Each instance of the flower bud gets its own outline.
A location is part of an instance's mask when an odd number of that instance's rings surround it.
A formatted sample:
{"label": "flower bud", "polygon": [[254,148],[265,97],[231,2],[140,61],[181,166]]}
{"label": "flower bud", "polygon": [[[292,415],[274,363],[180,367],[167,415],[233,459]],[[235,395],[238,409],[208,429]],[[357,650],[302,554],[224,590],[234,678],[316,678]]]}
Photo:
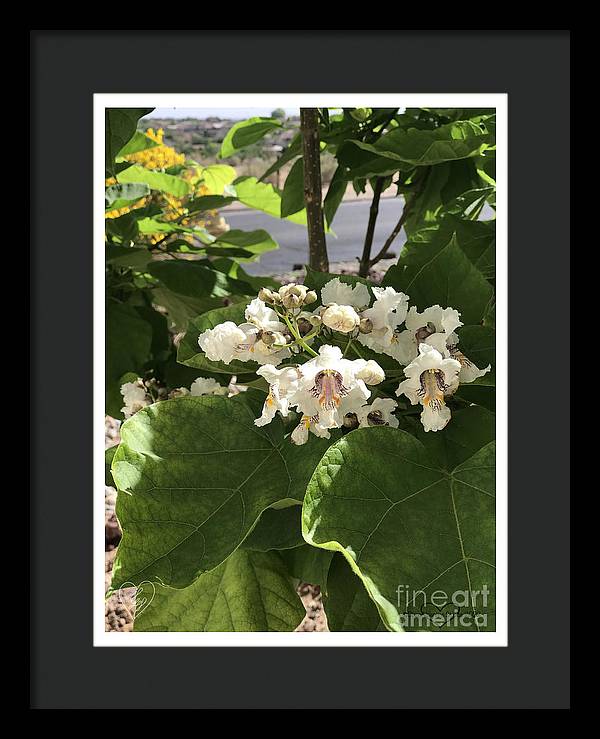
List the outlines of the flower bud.
{"label": "flower bud", "polygon": [[375,410],[370,412],[367,416],[367,422],[369,426],[389,426],[389,422],[384,420],[382,412],[379,410]]}
{"label": "flower bud", "polygon": [[311,315],[308,319],[312,325],[312,326],[316,327],[321,325],[322,323],[322,319],[320,315],[314,314],[315,315]]}
{"label": "flower bud", "polygon": [[271,331],[265,331],[267,330],[261,332],[261,339],[263,343],[267,346],[273,345],[276,341],[276,336],[275,332]]}
{"label": "flower bud", "polygon": [[322,314],[323,323],[331,329],[344,333],[349,333],[359,326],[360,319],[353,307],[345,305],[338,305],[334,303],[327,307]]}
{"label": "flower bud", "polygon": [[343,419],[343,427],[350,429],[355,429],[358,427],[359,423],[357,415],[354,413],[347,413]]}
{"label": "flower bud", "polygon": [[375,385],[380,383],[385,379],[385,375],[384,371],[376,361],[372,360],[368,360],[365,365],[356,375],[356,377],[363,380],[367,385]]}
{"label": "flower bud", "polygon": [[307,292],[304,298],[304,304],[307,305],[315,303],[318,299],[316,292],[311,290]]}
{"label": "flower bud", "polygon": [[359,325],[359,329],[360,333],[365,334],[371,333],[373,329],[373,324],[371,319],[367,318],[361,318]]}
{"label": "flower bud", "polygon": [[299,296],[290,292],[287,292],[282,299],[282,302],[285,307],[289,309],[294,309],[299,308],[302,304],[303,299]]}
{"label": "flower bud", "polygon": [[304,317],[300,317],[297,322],[298,329],[301,336],[304,336],[310,332],[312,328],[312,323]]}
{"label": "flower bud", "polygon": [[274,293],[267,288],[261,288],[258,293],[258,298],[266,303],[274,301]]}

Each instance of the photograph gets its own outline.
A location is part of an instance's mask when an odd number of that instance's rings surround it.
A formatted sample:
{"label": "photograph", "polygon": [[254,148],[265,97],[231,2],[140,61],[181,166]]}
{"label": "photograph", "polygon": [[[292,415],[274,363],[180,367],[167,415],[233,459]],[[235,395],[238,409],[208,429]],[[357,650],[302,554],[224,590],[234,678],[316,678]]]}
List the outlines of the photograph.
{"label": "photograph", "polygon": [[99,95],[94,95],[95,351],[95,457],[105,472],[95,487],[94,558],[94,644],[99,645],[503,646],[507,638],[506,396],[507,186],[507,110],[505,94]]}

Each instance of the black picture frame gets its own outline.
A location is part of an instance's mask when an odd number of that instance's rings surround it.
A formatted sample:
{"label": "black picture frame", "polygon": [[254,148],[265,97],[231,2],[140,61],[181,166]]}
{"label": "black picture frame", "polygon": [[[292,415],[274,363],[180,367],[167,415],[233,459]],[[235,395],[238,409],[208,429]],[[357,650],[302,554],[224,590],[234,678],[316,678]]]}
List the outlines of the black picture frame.
{"label": "black picture frame", "polygon": [[[569,335],[569,179],[570,31],[105,31],[31,31],[31,387],[32,391],[31,582],[31,707],[37,709],[266,709],[533,709],[569,707],[569,370],[565,348]],[[508,93],[509,127],[509,647],[328,648],[93,648],[92,638],[92,94],[99,92],[433,92]],[[542,359],[554,349],[560,358],[545,370]]]}

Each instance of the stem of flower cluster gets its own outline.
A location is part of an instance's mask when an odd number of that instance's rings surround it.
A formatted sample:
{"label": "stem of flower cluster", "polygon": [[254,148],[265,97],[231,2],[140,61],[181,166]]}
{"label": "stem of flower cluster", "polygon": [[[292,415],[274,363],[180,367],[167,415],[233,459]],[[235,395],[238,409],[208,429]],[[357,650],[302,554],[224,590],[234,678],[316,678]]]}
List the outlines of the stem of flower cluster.
{"label": "stem of flower cluster", "polygon": [[283,314],[279,314],[286,324],[290,330],[296,341],[307,353],[313,357],[317,357],[319,355],[309,346],[308,346],[301,336],[296,326],[292,324],[287,315]]}

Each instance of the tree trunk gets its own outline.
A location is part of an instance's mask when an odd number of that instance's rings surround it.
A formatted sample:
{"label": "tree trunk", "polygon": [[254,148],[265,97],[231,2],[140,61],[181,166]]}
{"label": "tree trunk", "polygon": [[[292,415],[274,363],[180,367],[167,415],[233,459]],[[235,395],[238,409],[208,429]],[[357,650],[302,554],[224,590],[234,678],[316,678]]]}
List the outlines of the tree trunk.
{"label": "tree trunk", "polygon": [[325,236],[322,202],[320,156],[320,147],[317,109],[307,108],[301,108],[300,112],[303,153],[304,185],[304,198],[307,216],[309,247],[309,264],[312,269],[323,272],[327,272],[329,268]]}

